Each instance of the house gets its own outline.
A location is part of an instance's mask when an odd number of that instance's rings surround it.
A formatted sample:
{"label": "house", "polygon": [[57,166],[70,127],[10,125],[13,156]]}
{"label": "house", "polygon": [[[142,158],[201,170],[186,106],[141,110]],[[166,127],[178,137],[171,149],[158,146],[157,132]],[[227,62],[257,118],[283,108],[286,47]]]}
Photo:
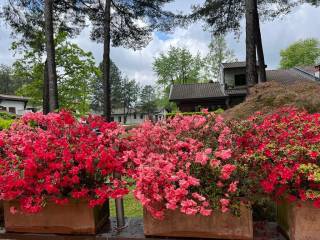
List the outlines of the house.
{"label": "house", "polygon": [[4,111],[21,116],[21,115],[30,110],[27,110],[27,104],[29,100],[29,98],[18,96],[8,95],[0,94],[0,111]]}
{"label": "house", "polygon": [[131,109],[125,109],[125,112],[123,108],[117,108],[112,110],[111,114],[112,120],[113,121],[128,125],[134,125],[139,124],[143,122],[148,119],[154,121],[158,121],[164,119],[166,113],[164,109],[158,109],[151,114],[140,110],[139,108]]}
{"label": "house", "polygon": [[[230,63],[224,63],[221,65],[220,76],[217,82],[186,84],[172,84],[169,96],[169,100],[176,103],[180,111],[185,112],[189,112],[198,111],[202,108],[206,108],[212,111],[220,108],[225,109],[232,107],[244,101],[247,94],[246,77],[246,62],[234,62]],[[315,66],[303,67],[297,67],[290,69],[268,70],[266,71],[267,77],[267,81],[275,81],[281,84],[290,84],[302,81],[320,81],[319,75],[320,67],[320,63]]]}

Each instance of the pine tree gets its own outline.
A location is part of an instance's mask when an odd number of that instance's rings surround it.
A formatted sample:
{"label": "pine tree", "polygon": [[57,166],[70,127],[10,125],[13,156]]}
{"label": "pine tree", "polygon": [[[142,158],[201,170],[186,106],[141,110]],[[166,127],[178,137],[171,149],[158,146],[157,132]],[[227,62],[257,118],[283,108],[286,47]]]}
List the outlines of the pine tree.
{"label": "pine tree", "polygon": [[220,68],[222,63],[225,62],[232,62],[237,60],[235,57],[234,53],[232,50],[228,49],[224,36],[215,36],[217,37],[213,37],[211,42],[209,45],[209,52],[205,58],[204,59],[203,63],[205,72],[204,76],[207,81],[217,81],[220,75]]}
{"label": "pine tree", "polygon": [[266,79],[264,58],[260,28],[260,15],[267,19],[272,19],[282,14],[288,13],[295,5],[294,1],[280,0],[232,0],[228,1],[218,0],[206,0],[203,4],[194,7],[193,12],[190,16],[191,19],[196,20],[202,19],[212,32],[216,36],[230,32],[234,32],[239,35],[240,29],[240,24],[242,19],[246,18],[246,43],[247,77],[249,85],[255,84],[258,80],[257,69],[257,60],[256,51],[258,52],[259,74],[261,81],[265,81]]}
{"label": "pine tree", "polygon": [[103,69],[104,108],[104,115],[107,121],[111,121],[111,92],[110,69],[110,46],[118,47],[120,46],[128,48],[139,49],[145,46],[151,39],[151,34],[154,29],[167,30],[174,26],[174,22],[175,16],[171,13],[163,10],[162,8],[164,4],[173,1],[171,0],[153,0],[155,1],[141,0],[124,1],[118,0],[106,0],[102,1],[98,0],[93,0],[86,4],[87,8],[93,27],[91,37],[92,39],[103,43],[103,59],[102,63]]}
{"label": "pine tree", "polygon": [[43,1],[39,0],[11,0],[3,7],[3,11],[1,15],[13,30],[12,35],[16,36],[17,35],[21,37],[13,43],[13,48],[16,49],[17,47],[30,48],[38,54],[41,55],[45,52],[47,53],[46,66],[44,79],[46,88],[44,88],[43,100],[44,104],[43,108],[45,113],[56,110],[58,107],[58,102],[57,79],[55,59],[55,54],[54,35],[60,32],[64,32],[68,34],[68,36],[75,36],[83,28],[85,21],[84,14],[79,5],[82,0],[77,1],[61,0],[47,0]]}

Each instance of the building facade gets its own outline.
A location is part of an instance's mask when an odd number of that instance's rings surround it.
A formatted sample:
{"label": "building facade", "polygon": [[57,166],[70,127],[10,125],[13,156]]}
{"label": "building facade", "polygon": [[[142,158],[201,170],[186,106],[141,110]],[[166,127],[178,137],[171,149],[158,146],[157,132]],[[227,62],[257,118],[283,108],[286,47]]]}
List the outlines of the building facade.
{"label": "building facade", "polygon": [[30,111],[28,110],[27,109],[27,104],[29,99],[24,97],[10,95],[6,95],[0,94],[0,111],[3,111],[18,115],[19,116],[23,115],[24,113]]}
{"label": "building facade", "polygon": [[[222,63],[220,70],[220,75],[218,81],[206,83],[182,84],[172,84],[169,96],[169,100],[176,103],[181,112],[192,112],[201,110],[201,108],[208,108],[211,112],[220,108],[225,109],[232,107],[244,101],[246,97],[247,93],[246,68],[246,62],[234,62],[232,63]],[[296,67],[291,69],[269,70],[266,71],[267,77],[267,81],[275,81],[281,84],[292,84],[296,82],[307,81],[320,81],[319,75],[320,67],[320,63],[315,66],[303,67]]]}
{"label": "building facade", "polygon": [[163,109],[158,109],[152,113],[150,113],[144,112],[137,108],[135,109],[128,109],[118,108],[112,110],[112,121],[118,122],[123,124],[126,125],[135,125],[143,123],[145,120],[158,121],[159,121],[165,118],[166,111]]}

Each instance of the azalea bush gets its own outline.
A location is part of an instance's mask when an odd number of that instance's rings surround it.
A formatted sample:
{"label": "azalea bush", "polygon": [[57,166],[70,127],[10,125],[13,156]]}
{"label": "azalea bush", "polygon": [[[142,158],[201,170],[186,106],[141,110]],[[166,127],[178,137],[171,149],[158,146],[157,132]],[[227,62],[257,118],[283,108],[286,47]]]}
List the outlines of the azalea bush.
{"label": "azalea bush", "polygon": [[134,178],[136,182],[135,196],[152,216],[158,219],[164,219],[166,210],[177,210],[188,215],[200,214],[206,216],[211,215],[214,210],[225,212],[231,211],[237,214],[243,193],[246,169],[234,162],[232,147],[232,133],[221,117],[207,112],[203,115],[185,116],[178,115],[165,121],[156,123],[146,122],[139,127],[130,131],[130,138],[131,150],[126,152],[127,161],[132,163],[135,169]]}
{"label": "azalea bush", "polygon": [[7,130],[0,132],[0,199],[8,201],[19,200],[22,211],[32,213],[39,212],[49,200],[62,205],[73,199],[86,199],[91,207],[104,204],[108,198],[118,198],[128,193],[126,182],[113,178],[114,173],[125,174],[125,163],[123,155],[126,145],[125,140],[121,137],[125,130],[115,123],[107,123],[100,117],[91,116],[78,120],[68,112],[62,111],[58,113],[51,113],[47,115],[40,113],[28,113],[15,123]]}
{"label": "azalea bush", "polygon": [[250,170],[251,188],[250,192],[253,194],[265,194],[271,197],[275,200],[281,200],[283,199],[291,201],[300,200],[304,201],[309,200],[313,201],[315,206],[320,207],[320,169],[319,165],[320,155],[320,113],[311,114],[295,108],[283,108],[269,114],[265,115],[257,113],[246,120],[236,127],[239,134],[237,139],[238,151],[235,155],[242,165],[247,164]]}

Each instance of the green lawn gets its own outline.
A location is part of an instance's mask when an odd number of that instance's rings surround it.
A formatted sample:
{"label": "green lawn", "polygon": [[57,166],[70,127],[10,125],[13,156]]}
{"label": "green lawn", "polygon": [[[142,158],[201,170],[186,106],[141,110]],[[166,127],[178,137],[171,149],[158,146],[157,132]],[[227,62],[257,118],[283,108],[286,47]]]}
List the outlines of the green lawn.
{"label": "green lawn", "polygon": [[[128,217],[142,217],[143,213],[142,207],[140,203],[135,199],[131,191],[129,194],[124,197],[124,202],[125,216]],[[111,216],[116,216],[115,209],[115,202],[114,200],[110,200],[110,212]]]}

